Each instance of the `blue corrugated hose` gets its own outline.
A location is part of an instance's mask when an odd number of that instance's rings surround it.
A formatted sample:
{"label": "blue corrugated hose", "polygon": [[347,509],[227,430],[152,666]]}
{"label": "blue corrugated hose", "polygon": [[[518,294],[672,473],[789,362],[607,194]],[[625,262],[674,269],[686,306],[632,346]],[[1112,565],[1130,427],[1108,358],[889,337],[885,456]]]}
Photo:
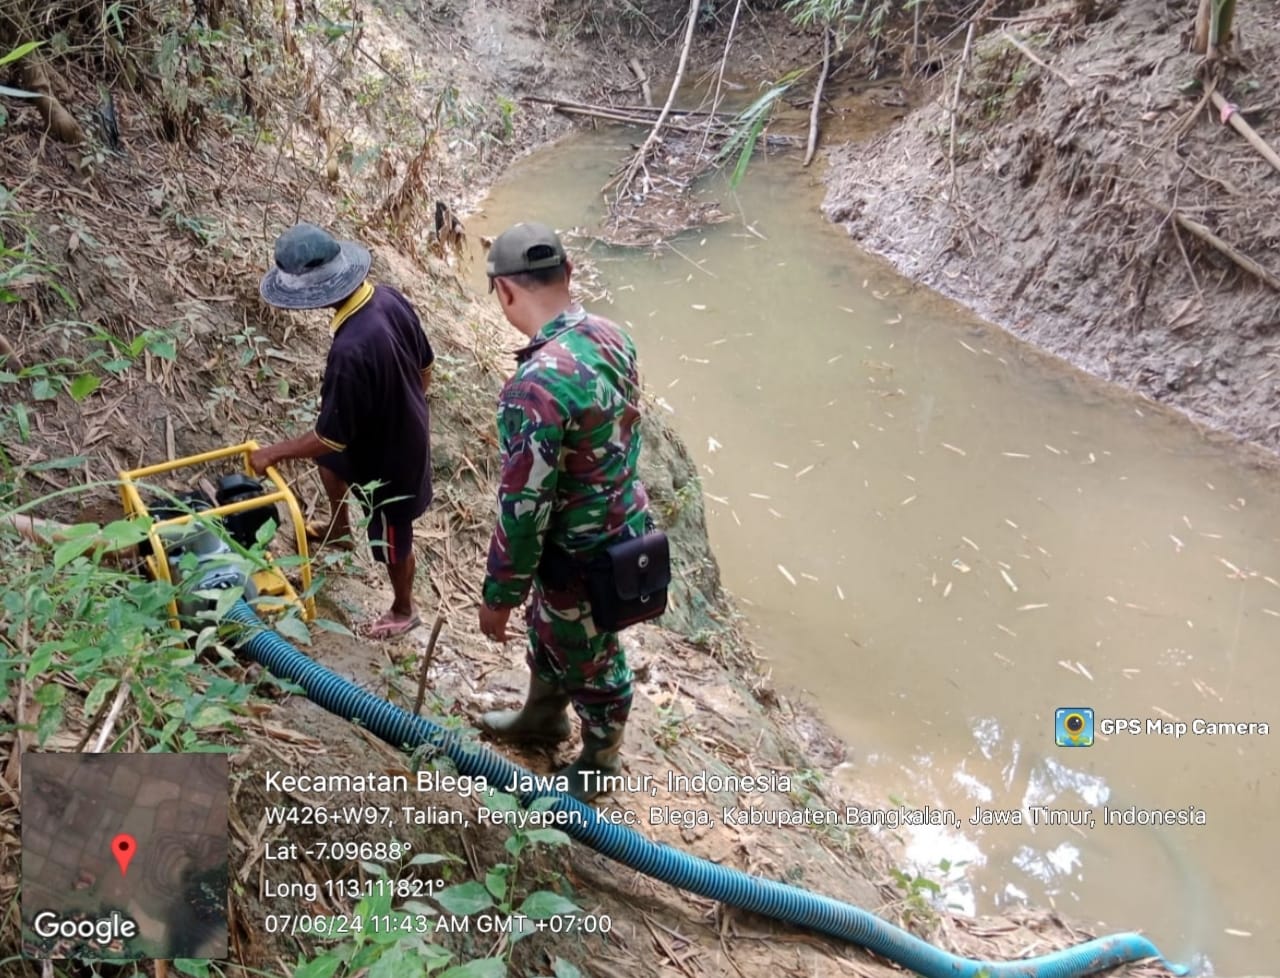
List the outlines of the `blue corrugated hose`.
{"label": "blue corrugated hose", "polygon": [[[530,791],[519,799],[526,806],[539,796],[555,797],[551,810],[569,815],[561,826],[567,834],[616,861],[669,884],[733,906],[856,944],[926,978],[1076,978],[1127,963],[1156,958],[1177,976],[1188,974],[1186,967],[1166,963],[1152,942],[1134,932],[1114,935],[1032,959],[1010,962],[985,962],[960,958],[933,946],[865,910],[771,880],[751,876],[648,840],[633,830],[606,822],[594,809],[563,793],[545,789]],[[245,601],[237,602],[227,618],[249,628],[239,647],[276,676],[299,684],[318,705],[347,720],[356,722],[397,748],[411,750],[426,745],[449,757],[463,775],[483,779],[491,786],[509,786],[517,773],[528,778],[529,773],[489,750],[464,743],[458,734],[379,699],[315,663],[265,626]]]}

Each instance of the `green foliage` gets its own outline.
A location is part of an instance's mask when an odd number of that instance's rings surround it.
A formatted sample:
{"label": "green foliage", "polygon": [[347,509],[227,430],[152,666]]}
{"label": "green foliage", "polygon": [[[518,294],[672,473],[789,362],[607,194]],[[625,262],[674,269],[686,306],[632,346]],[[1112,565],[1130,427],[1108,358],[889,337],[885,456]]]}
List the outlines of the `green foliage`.
{"label": "green foliage", "polygon": [[736,189],[744,177],[758,141],[762,134],[776,104],[804,72],[800,69],[788,73],[740,113],[735,120],[733,134],[721,147],[715,159],[717,166],[736,156],[736,161],[729,179],[730,189]]}
{"label": "green foliage", "polygon": [[[34,41],[29,41],[0,56],[0,67],[13,63],[30,53],[40,46],[42,42]],[[0,96],[14,98],[38,98],[38,93],[28,91],[0,85]],[[7,109],[0,103],[0,127],[4,126],[8,121]],[[0,301],[11,301],[3,297],[3,288],[0,286]]]}
{"label": "green foliage", "polygon": [[[246,704],[251,688],[216,672],[211,679],[195,659],[202,650],[218,647],[217,629],[200,634],[168,627],[168,606],[179,590],[171,585],[146,581],[103,564],[104,552],[140,542],[148,530],[144,521],[122,520],[101,527],[94,524],[74,525],[50,555],[38,546],[19,539],[0,512],[0,542],[6,553],[0,609],[4,617],[0,637],[6,657],[0,661],[0,689],[23,683],[41,709],[35,721],[24,724],[41,748],[63,727],[68,710],[74,708],[85,717],[95,717],[110,701],[130,702],[130,724],[148,750],[185,751],[217,749],[214,733],[235,727],[238,712]],[[233,661],[230,652],[222,648],[224,661]],[[125,724],[119,724],[116,740],[120,740]]]}
{"label": "green foliage", "polygon": [[[466,880],[437,890],[431,898],[436,906],[411,899],[393,908],[392,886],[360,900],[355,909],[351,937],[308,960],[300,956],[294,971],[295,978],[468,978],[503,978],[509,973],[511,953],[518,942],[536,931],[535,921],[582,913],[579,907],[561,894],[545,888],[528,891],[520,870],[532,847],[568,845],[569,838],[558,830],[542,828],[513,829],[503,844],[508,859],[489,868],[482,880]],[[480,915],[496,918],[487,932],[508,936],[502,954],[454,963],[455,954],[431,940],[437,928],[446,929],[450,918],[469,918]],[[449,881],[452,867],[463,862],[458,856],[419,852],[392,873],[379,864],[361,863],[364,870],[377,880],[397,880],[412,866],[439,865],[442,880]],[[501,811],[518,811],[518,799],[490,790],[485,805]],[[561,978],[581,978],[578,969],[568,962],[556,958],[554,973]],[[555,801],[547,797],[533,802],[529,811],[547,810]]]}

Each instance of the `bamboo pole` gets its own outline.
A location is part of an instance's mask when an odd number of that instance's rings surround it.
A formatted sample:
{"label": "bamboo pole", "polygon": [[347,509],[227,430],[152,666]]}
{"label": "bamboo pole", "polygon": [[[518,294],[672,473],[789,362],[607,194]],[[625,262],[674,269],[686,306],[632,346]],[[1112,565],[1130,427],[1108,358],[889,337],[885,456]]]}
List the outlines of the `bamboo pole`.
{"label": "bamboo pole", "polygon": [[1280,156],[1249,124],[1227,101],[1218,91],[1212,91],[1209,95],[1212,102],[1221,114],[1230,111],[1225,121],[1240,133],[1261,156],[1280,172]]}
{"label": "bamboo pole", "polygon": [[[521,101],[537,104],[544,104],[556,109],[567,108],[616,112],[622,112],[637,116],[648,116],[643,122],[651,123],[654,117],[661,111],[660,107],[624,104],[601,104],[581,102],[562,98],[527,95],[519,97]],[[669,117],[694,118],[710,118],[730,122],[738,117],[733,113],[688,109],[673,109],[668,113]]]}

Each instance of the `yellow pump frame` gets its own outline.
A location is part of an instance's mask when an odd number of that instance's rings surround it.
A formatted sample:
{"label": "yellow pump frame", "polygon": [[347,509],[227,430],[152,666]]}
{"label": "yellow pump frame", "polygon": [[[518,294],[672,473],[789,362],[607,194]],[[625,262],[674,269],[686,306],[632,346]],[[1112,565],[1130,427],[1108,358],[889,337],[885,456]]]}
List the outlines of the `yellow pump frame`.
{"label": "yellow pump frame", "polygon": [[[163,529],[187,524],[197,518],[226,516],[274,503],[285,502],[293,524],[298,554],[302,559],[300,572],[305,598],[300,597],[283,572],[272,564],[254,573],[253,580],[259,595],[280,598],[279,610],[287,603],[300,606],[302,619],[309,622],[315,619],[315,601],[311,594],[312,578],[305,522],[296,497],[274,467],[270,465],[264,473],[275,490],[266,495],[156,522],[151,525],[148,535],[152,552],[145,560],[152,578],[172,584],[169,563],[161,533]],[[138,488],[138,481],[180,469],[240,457],[244,474],[255,476],[250,464],[250,455],[260,447],[254,440],[240,444],[120,473],[122,500],[126,517],[148,517],[150,513]],[[169,603],[170,625],[180,627],[176,600]],[[260,610],[271,611],[268,606]]]}

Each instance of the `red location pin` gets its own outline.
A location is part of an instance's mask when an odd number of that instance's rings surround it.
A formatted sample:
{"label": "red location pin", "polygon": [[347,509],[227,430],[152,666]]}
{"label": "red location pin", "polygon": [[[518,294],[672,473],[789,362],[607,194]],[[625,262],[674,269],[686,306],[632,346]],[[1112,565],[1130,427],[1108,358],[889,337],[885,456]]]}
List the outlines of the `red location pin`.
{"label": "red location pin", "polygon": [[111,843],[111,850],[119,866],[122,876],[127,876],[128,865],[136,852],[137,846],[136,841],[132,835],[125,833],[121,833],[114,837]]}

